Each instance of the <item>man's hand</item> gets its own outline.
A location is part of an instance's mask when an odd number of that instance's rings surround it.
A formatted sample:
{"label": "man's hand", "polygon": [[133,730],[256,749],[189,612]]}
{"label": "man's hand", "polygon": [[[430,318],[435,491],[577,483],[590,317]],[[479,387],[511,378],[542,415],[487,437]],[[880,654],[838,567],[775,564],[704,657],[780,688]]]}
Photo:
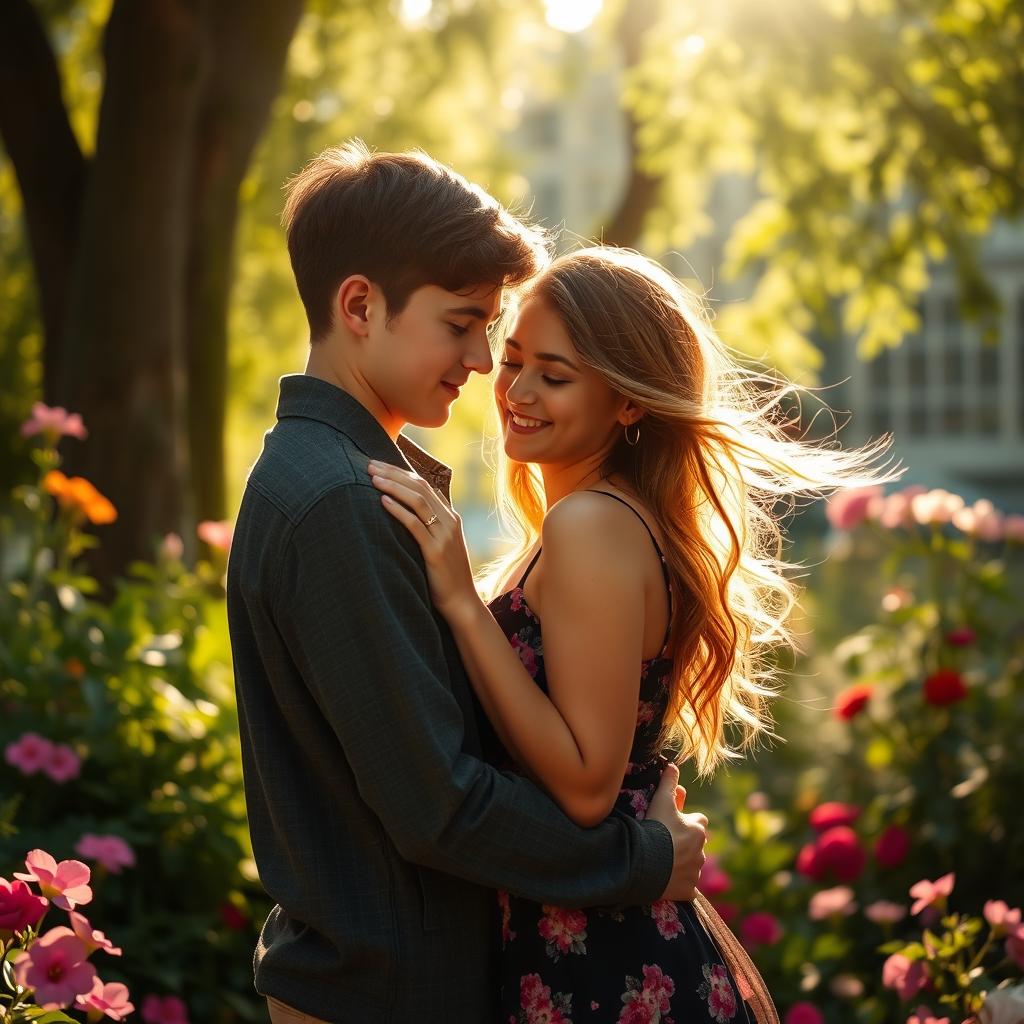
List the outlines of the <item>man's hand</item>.
{"label": "man's hand", "polygon": [[652,799],[646,817],[660,822],[670,830],[673,843],[673,867],[670,879],[662,898],[677,900],[693,900],[705,858],[703,848],[707,839],[708,818],[702,813],[682,813],[685,805],[686,790],[678,785],[679,771],[675,764],[669,763],[664,770],[657,790]]}

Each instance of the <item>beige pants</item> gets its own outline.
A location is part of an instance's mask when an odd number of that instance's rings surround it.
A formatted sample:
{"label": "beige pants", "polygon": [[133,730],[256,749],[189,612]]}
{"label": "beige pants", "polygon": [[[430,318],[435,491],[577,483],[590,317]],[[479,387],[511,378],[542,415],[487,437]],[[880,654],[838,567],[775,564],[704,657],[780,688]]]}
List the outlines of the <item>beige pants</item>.
{"label": "beige pants", "polygon": [[267,997],[268,1008],[271,1024],[326,1024],[328,1023],[295,1009],[271,997]]}

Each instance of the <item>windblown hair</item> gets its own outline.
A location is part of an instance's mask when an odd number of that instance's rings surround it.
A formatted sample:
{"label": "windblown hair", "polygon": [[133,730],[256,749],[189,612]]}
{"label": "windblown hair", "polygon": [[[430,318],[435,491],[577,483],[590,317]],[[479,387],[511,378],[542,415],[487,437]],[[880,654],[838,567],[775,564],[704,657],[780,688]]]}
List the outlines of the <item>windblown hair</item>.
{"label": "windblown hair", "polygon": [[547,244],[542,232],[519,221],[485,191],[419,150],[405,153],[372,152],[361,140],[353,140],[321,153],[286,184],[286,203],[282,215],[293,272],[306,313],[313,343],[327,334],[332,326],[334,297],[340,283],[351,274],[363,274],[382,289],[389,319],[399,315],[413,290],[430,283],[454,292],[487,284],[516,286],[527,280],[548,264]]}
{"label": "windblown hair", "polygon": [[[608,454],[603,472],[622,478],[653,515],[661,531],[674,595],[669,648],[674,664],[660,741],[706,776],[725,759],[733,759],[772,729],[767,700],[777,692],[772,651],[781,646],[797,646],[786,624],[796,600],[796,587],[784,574],[792,567],[782,560],[782,521],[799,496],[820,497],[836,489],[895,479],[898,474],[885,459],[886,438],[852,451],[840,449],[834,433],[819,442],[795,435],[791,416],[802,389],[740,365],[716,336],[698,298],[657,263],[630,250],[598,246],[563,255],[529,286],[526,297],[544,301],[561,318],[581,362],[596,371],[611,388],[643,409],[639,443],[630,447],[622,435]],[[487,568],[482,584],[492,592],[538,539],[545,512],[543,487],[537,467],[509,460],[497,446],[499,512],[517,536],[518,546]]]}

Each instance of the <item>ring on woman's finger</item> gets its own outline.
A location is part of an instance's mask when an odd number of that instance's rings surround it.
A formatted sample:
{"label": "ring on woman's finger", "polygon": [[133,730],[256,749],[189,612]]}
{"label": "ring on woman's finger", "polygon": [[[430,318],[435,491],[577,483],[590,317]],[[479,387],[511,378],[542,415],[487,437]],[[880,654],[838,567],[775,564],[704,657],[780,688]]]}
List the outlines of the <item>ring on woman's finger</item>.
{"label": "ring on woman's finger", "polygon": [[438,521],[438,514],[432,514],[429,519],[424,522],[424,524],[427,528],[431,526]]}

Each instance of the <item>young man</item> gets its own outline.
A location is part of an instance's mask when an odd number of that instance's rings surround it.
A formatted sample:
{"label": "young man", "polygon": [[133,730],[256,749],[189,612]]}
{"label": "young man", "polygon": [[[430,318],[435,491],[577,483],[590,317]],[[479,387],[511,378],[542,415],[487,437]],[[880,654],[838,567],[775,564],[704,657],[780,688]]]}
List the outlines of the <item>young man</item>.
{"label": "young man", "polygon": [[482,724],[450,631],[432,607],[419,547],[382,507],[365,468],[371,458],[415,469],[447,496],[450,473],[399,433],[405,425],[440,426],[470,373],[492,369],[487,330],[500,314],[502,289],[531,277],[547,257],[540,240],[484,193],[424,155],[373,154],[356,142],[318,157],[290,185],[285,214],[291,260],[312,333],[307,373],[282,379],[277,423],[250,475],[237,521],[228,573],[228,598],[250,827],[262,883],[275,901],[255,954],[256,988],[268,998],[272,1021],[481,1024],[495,1022],[495,887],[569,906],[649,902],[660,897],[691,898],[703,859],[706,818],[675,812],[675,769],[665,778],[645,823],[616,814],[594,829],[579,830],[529,780],[497,771],[481,759]]}

